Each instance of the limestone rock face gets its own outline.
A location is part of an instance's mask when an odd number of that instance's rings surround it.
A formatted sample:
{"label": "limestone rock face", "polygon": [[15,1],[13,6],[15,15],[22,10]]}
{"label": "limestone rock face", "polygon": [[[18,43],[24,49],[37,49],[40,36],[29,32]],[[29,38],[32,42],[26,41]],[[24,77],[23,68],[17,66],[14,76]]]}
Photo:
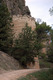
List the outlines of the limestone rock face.
{"label": "limestone rock face", "polygon": [[34,18],[27,15],[28,16],[24,15],[25,16],[19,15],[15,16],[14,14],[13,19],[14,27],[13,28],[14,32],[13,30],[15,37],[15,39],[22,30],[22,28],[24,28],[27,22],[28,24],[28,26],[33,28],[32,29],[33,31],[36,27],[35,23],[35,19]]}
{"label": "limestone rock face", "polygon": [[3,0],[6,5],[7,5],[8,9],[12,16],[14,26],[13,29],[13,31],[16,38],[18,35],[22,30],[22,28],[24,28],[26,24],[27,22],[28,24],[28,26],[32,27],[33,30],[36,26],[35,25],[35,20],[32,16],[31,18],[29,7],[28,9],[28,6],[25,6],[25,0]]}
{"label": "limestone rock face", "polygon": [[22,15],[30,15],[30,11],[28,7],[29,6],[25,6],[25,0],[3,0],[6,5],[7,5],[8,9],[12,16],[13,15],[19,15],[17,14]]}

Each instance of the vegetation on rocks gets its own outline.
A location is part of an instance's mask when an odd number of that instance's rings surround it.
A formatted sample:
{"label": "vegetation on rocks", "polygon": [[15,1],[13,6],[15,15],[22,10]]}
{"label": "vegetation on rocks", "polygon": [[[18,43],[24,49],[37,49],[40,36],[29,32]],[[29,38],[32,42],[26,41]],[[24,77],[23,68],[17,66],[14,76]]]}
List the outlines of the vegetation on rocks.
{"label": "vegetation on rocks", "polygon": [[10,50],[10,49],[12,46],[13,39],[11,38],[13,38],[12,35],[12,18],[10,16],[10,12],[9,14],[7,6],[1,1],[3,0],[0,0],[0,50],[8,53]]}
{"label": "vegetation on rocks", "polygon": [[26,24],[25,28],[23,28],[21,34],[20,32],[19,36],[15,41],[15,45],[13,49],[13,53],[12,56],[18,60],[19,60],[19,61],[23,66],[27,66],[28,63],[32,62],[33,63],[34,62],[34,58],[37,54],[35,44],[36,46],[36,36],[35,31],[32,31],[31,27],[30,27]]}
{"label": "vegetation on rocks", "polygon": [[[3,0],[0,0],[0,51],[3,51],[7,53],[12,56],[20,62],[20,64],[21,64],[26,67],[27,67],[27,64],[32,62],[33,64],[34,62],[34,56],[35,58],[38,54],[39,56],[39,58],[43,58],[47,60],[48,61],[52,62],[53,64],[53,31],[49,25],[48,25],[44,22],[43,21],[40,25],[37,21],[35,30],[31,30],[33,29],[26,24],[27,25],[23,28],[21,33],[20,33],[15,41],[16,42],[13,42],[13,38],[14,40],[12,32],[13,28],[12,30],[13,23],[12,25],[12,19],[7,7],[3,2]],[[46,54],[47,55],[43,54],[44,55],[40,54],[43,53],[42,50],[43,48],[46,48],[47,49]],[[25,6],[25,4],[22,4],[22,1],[21,4],[18,6],[20,7],[20,5],[26,7]],[[30,16],[30,12],[29,11],[26,12],[28,16],[29,14]],[[45,43],[46,42],[45,46],[43,43]],[[25,8],[23,10],[25,11]],[[26,9],[28,10],[27,7]],[[25,14],[24,12],[23,15]],[[50,40],[50,45],[49,43]]]}

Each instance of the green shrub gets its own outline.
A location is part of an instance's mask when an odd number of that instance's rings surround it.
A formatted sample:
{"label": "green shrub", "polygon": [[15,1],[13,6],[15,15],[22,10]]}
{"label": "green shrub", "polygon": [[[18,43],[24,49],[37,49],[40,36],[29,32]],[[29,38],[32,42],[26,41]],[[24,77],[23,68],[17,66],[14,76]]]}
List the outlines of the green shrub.
{"label": "green shrub", "polygon": [[40,68],[52,68],[53,66],[53,64],[45,60],[41,59],[39,59],[39,62]]}

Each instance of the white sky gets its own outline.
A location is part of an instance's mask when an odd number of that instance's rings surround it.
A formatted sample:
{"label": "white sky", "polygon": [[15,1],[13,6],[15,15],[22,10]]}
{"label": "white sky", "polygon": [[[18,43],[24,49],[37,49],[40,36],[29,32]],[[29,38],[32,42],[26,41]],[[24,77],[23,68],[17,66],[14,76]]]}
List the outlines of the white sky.
{"label": "white sky", "polygon": [[32,17],[36,18],[40,18],[41,20],[46,22],[48,25],[52,25],[53,23],[53,16],[50,16],[49,10],[53,5],[53,0],[26,0],[26,5],[29,7]]}

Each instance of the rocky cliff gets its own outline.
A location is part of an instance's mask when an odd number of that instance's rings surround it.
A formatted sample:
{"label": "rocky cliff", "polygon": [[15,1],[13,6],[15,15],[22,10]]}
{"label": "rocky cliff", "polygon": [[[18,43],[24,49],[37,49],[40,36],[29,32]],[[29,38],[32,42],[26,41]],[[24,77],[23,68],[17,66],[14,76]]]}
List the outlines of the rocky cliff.
{"label": "rocky cliff", "polygon": [[29,6],[25,6],[25,0],[3,0],[6,5],[7,5],[8,9],[12,16],[13,15],[19,15],[17,14],[22,15],[30,15],[30,11],[28,7]]}
{"label": "rocky cliff", "polygon": [[[30,14],[30,11],[28,7],[29,6],[25,6],[25,0],[3,0],[4,2],[7,6],[9,11],[12,16],[14,26],[13,27],[14,38],[15,40],[18,36],[18,35],[22,30],[22,28],[24,28],[26,24],[27,22],[29,27],[30,26],[32,29],[33,31],[35,27],[36,29],[35,20]],[[35,69],[36,67],[39,68],[39,63],[36,62],[36,64],[35,62],[36,66]],[[32,67],[34,68],[34,66],[28,65],[29,68],[33,68]],[[37,59],[38,59],[38,58],[37,57]]]}
{"label": "rocky cliff", "polygon": [[13,21],[14,25],[13,30],[15,37],[15,39],[22,30],[22,28],[24,28],[26,24],[27,23],[29,27],[31,27],[33,31],[35,27],[36,29],[35,20],[34,18],[27,15],[21,16],[23,15],[19,15],[15,16],[14,14],[13,19]]}
{"label": "rocky cliff", "polygon": [[32,16],[31,18],[29,7],[28,9],[28,6],[25,6],[25,0],[3,0],[6,5],[7,5],[8,9],[12,16],[14,26],[13,29],[13,31],[16,38],[21,31],[24,26],[25,28],[26,23],[28,23],[28,26],[32,27],[33,30],[36,26],[35,24],[35,20]]}

